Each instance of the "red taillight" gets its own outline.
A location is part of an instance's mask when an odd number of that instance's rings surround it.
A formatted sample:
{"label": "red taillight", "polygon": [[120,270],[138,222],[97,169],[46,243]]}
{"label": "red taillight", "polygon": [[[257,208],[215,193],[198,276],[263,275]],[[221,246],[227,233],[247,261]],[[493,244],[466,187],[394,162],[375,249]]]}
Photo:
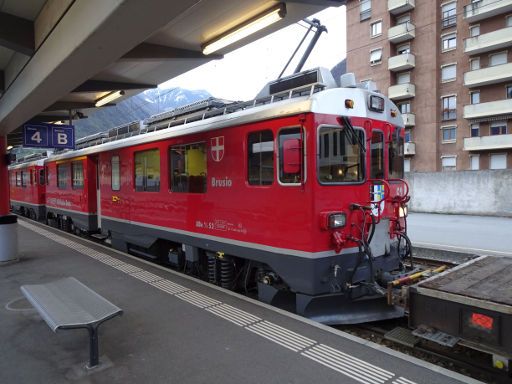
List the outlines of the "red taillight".
{"label": "red taillight", "polygon": [[490,317],[482,314],[476,313],[472,313],[471,316],[471,324],[476,327],[485,329],[486,330],[493,330],[494,320],[492,317]]}

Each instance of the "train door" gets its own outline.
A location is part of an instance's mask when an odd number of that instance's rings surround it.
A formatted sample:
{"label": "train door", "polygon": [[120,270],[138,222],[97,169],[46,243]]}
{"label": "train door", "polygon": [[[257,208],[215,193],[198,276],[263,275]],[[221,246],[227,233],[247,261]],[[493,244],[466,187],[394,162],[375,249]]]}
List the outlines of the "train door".
{"label": "train door", "polygon": [[101,198],[101,193],[100,172],[101,168],[100,167],[99,158],[98,156],[95,160],[96,168],[96,203],[97,221],[97,225],[99,230],[101,230],[102,226],[102,219]]}

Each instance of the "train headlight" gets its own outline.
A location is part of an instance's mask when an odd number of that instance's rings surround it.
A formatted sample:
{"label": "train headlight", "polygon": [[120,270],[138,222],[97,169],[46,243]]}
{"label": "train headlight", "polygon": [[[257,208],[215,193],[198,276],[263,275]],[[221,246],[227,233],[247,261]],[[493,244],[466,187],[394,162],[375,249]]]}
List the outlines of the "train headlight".
{"label": "train headlight", "polygon": [[402,218],[407,216],[408,214],[408,207],[406,206],[400,206],[399,209],[399,217]]}
{"label": "train headlight", "polygon": [[328,216],[328,227],[331,228],[337,228],[344,227],[346,224],[346,215],[343,213],[333,213]]}

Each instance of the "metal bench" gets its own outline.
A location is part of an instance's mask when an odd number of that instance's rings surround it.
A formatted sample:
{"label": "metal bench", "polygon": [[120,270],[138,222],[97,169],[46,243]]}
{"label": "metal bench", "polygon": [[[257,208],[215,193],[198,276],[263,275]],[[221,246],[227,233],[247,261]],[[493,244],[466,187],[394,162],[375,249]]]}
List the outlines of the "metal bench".
{"label": "metal bench", "polygon": [[55,332],[59,329],[72,329],[85,328],[89,331],[90,343],[90,360],[87,368],[96,367],[99,363],[98,328],[103,322],[116,316],[122,314],[122,310],[89,288],[73,277],[69,277],[43,284],[21,286],[21,290],[28,300],[35,308],[51,329]]}

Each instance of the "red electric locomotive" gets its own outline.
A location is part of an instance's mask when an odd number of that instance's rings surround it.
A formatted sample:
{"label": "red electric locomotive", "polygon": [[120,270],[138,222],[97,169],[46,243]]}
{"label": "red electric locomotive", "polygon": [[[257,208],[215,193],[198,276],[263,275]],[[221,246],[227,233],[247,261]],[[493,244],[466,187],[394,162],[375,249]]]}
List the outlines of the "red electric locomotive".
{"label": "red electric locomotive", "polygon": [[79,145],[82,149],[58,155],[49,160],[48,213],[60,215],[68,223],[90,231],[99,228],[115,248],[141,256],[155,258],[226,288],[257,292],[258,299],[292,309],[301,314],[325,323],[353,323],[402,316],[402,310],[386,304],[383,287],[402,269],[409,247],[404,225],[408,188],[403,179],[403,121],[395,105],[382,94],[355,84],[353,76],[346,76],[340,89],[327,70],[316,69],[293,75],[268,84],[256,100],[242,103],[232,103],[211,99],[151,117],[142,129],[117,129],[118,137],[107,134],[93,137],[88,145],[84,139]]}
{"label": "red electric locomotive", "polygon": [[44,160],[38,155],[21,160],[18,164],[14,164],[9,167],[10,193],[11,209],[15,212],[35,220],[43,221],[45,218],[45,185],[46,183],[44,165]]}

